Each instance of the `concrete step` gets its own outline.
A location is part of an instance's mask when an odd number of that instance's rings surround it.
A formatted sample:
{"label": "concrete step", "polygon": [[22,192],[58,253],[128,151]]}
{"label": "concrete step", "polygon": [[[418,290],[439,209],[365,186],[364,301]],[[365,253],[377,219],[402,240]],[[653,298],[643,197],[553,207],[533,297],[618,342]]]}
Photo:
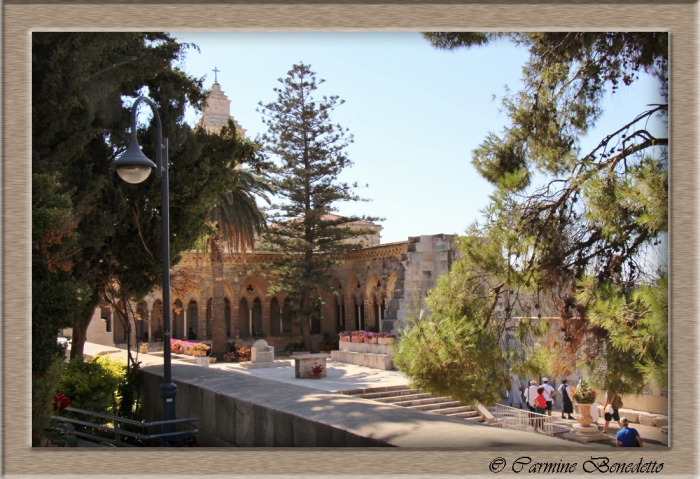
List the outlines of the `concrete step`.
{"label": "concrete step", "polygon": [[411,406],[411,403],[418,403],[423,400],[426,404],[430,402],[433,398],[427,393],[415,393],[413,394],[404,394],[392,396],[385,397],[377,399],[377,401],[382,402],[394,404],[398,406]]}
{"label": "concrete step", "polygon": [[383,402],[387,402],[398,406],[407,407],[451,401],[451,397],[433,397],[426,393],[421,393],[423,394],[410,395],[402,397],[384,398],[379,401]]}
{"label": "concrete step", "polygon": [[379,392],[393,391],[406,390],[412,390],[406,385],[397,385],[395,386],[385,386],[372,388],[368,388],[356,389],[340,391],[341,394],[350,395]]}
{"label": "concrete step", "polygon": [[461,405],[454,407],[447,407],[432,411],[439,414],[450,415],[460,413],[475,412],[471,406],[465,406]]}
{"label": "concrete step", "polygon": [[467,411],[450,413],[446,413],[447,416],[461,418],[468,418],[479,417],[481,420],[481,414],[477,411],[472,409]]}
{"label": "concrete step", "polygon": [[404,389],[406,390],[376,392],[356,394],[351,396],[366,399],[372,399],[377,400],[381,398],[398,397],[402,396],[406,396],[416,394],[416,391],[411,389]]}
{"label": "concrete step", "polygon": [[411,409],[414,409],[426,411],[434,411],[438,409],[450,408],[455,407],[461,406],[461,403],[458,401],[445,401],[443,402],[439,402],[430,404],[414,406],[410,406]]}

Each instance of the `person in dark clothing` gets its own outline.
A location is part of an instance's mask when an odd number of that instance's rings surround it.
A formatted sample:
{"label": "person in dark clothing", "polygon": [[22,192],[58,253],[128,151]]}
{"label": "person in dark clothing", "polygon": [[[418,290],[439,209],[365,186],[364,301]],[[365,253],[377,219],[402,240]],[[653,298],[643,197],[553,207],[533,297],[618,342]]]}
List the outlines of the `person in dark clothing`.
{"label": "person in dark clothing", "polygon": [[192,328],[193,327],[189,327],[188,334],[188,338],[189,340],[193,340],[197,339],[197,335],[194,332]]}
{"label": "person in dark clothing", "polygon": [[568,414],[568,419],[574,419],[571,414],[573,413],[573,405],[570,394],[570,388],[568,385],[568,381],[566,378],[562,380],[562,383],[558,389],[561,394],[562,400],[562,419],[565,419],[565,414]]}

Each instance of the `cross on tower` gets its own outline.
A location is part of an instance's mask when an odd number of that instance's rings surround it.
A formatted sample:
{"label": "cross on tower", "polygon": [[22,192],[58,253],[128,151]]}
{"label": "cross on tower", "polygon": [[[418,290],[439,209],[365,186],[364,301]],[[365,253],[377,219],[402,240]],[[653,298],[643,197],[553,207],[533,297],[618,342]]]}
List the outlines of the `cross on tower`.
{"label": "cross on tower", "polygon": [[215,68],[212,70],[215,74],[215,82],[218,83],[217,74],[217,73],[221,71],[220,70],[219,71],[215,65]]}

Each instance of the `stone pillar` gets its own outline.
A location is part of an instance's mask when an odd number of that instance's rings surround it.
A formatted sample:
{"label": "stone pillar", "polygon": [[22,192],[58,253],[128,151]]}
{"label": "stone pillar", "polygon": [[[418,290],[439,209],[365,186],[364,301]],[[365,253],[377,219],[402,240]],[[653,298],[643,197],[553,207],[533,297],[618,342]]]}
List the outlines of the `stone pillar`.
{"label": "stone pillar", "polygon": [[344,303],[345,309],[345,322],[347,330],[356,330],[357,328],[355,322],[355,312],[354,301],[352,297],[350,297],[345,299]]}
{"label": "stone pillar", "polygon": [[252,336],[252,322],[253,308],[251,307],[249,307],[248,316],[248,332],[249,336]]}
{"label": "stone pillar", "polygon": [[267,336],[271,336],[271,326],[270,322],[271,316],[271,298],[270,302],[266,301],[261,301],[262,315],[262,327],[263,331]]}
{"label": "stone pillar", "polygon": [[207,302],[208,301],[204,300],[197,303],[198,311],[198,334],[197,332],[198,339],[205,339],[207,331],[206,325],[207,317]]}
{"label": "stone pillar", "polygon": [[182,337],[185,341],[186,340],[188,339],[188,335],[187,318],[187,313],[188,303],[187,305],[183,305],[183,327],[182,331],[183,331]]}
{"label": "stone pillar", "polygon": [[[146,306],[146,312],[147,318],[142,318],[146,323],[148,327],[148,338],[149,342],[153,342],[152,329],[152,323],[151,319],[153,315],[152,316],[153,303],[147,301]],[[134,329],[136,330],[136,326]]]}

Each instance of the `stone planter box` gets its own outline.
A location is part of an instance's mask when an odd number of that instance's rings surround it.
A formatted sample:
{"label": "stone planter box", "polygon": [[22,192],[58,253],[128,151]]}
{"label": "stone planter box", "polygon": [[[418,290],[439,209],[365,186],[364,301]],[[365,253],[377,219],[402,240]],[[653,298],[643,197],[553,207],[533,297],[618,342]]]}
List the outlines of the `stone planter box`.
{"label": "stone planter box", "polygon": [[377,344],[378,338],[364,338],[364,343],[371,344]]}
{"label": "stone planter box", "polygon": [[361,336],[353,336],[352,338],[352,342],[355,343],[362,343],[364,342],[364,338]]}
{"label": "stone planter box", "polygon": [[206,351],[198,350],[194,350],[193,349],[192,354],[194,357],[201,357],[206,356]]}
{"label": "stone planter box", "polygon": [[395,340],[395,338],[377,338],[377,340],[378,344],[387,345],[393,344]]}
{"label": "stone planter box", "polygon": [[351,341],[350,336],[345,336],[341,335],[340,337],[340,341],[343,342],[349,342]]}

